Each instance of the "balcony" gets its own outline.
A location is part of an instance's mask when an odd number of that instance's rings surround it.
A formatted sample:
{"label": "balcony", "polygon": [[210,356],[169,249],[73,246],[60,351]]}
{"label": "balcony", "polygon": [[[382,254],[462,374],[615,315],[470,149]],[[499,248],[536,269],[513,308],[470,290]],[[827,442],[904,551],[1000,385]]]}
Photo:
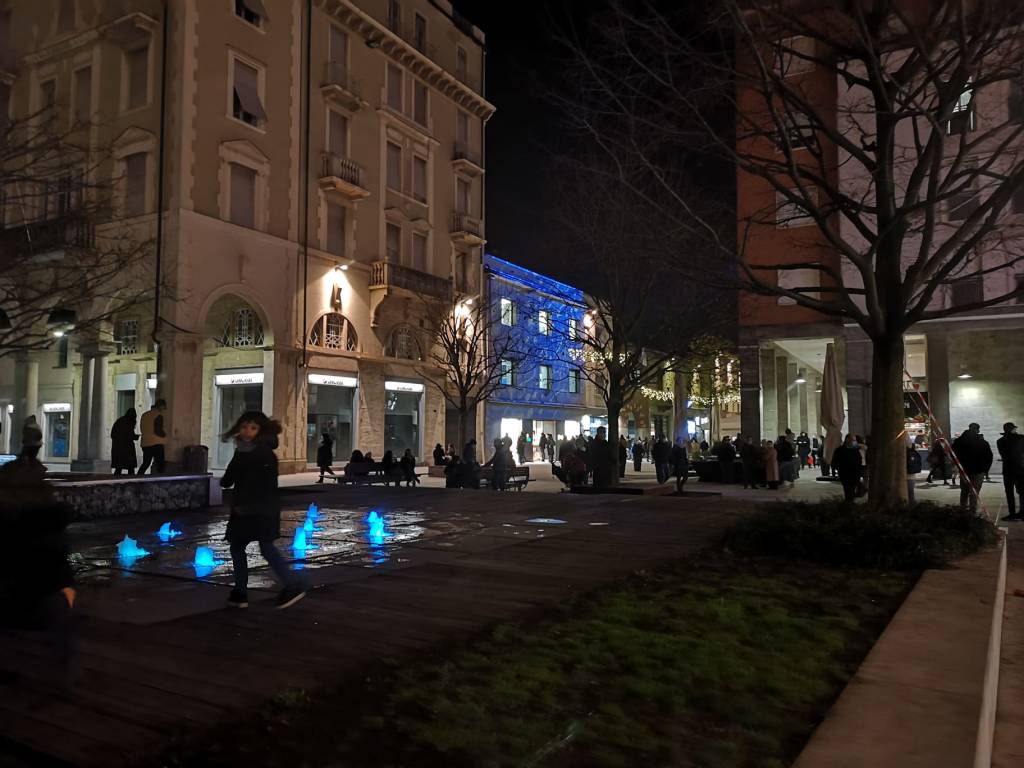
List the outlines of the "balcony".
{"label": "balcony", "polygon": [[324,73],[321,85],[321,92],[324,97],[343,107],[353,110],[357,110],[369,104],[360,95],[360,89],[358,81],[350,75],[344,64],[336,62],[328,62],[324,68]]}
{"label": "balcony", "polygon": [[365,185],[363,168],[353,160],[331,152],[323,152],[322,157],[322,165],[319,183],[322,189],[336,192],[353,201],[358,201],[366,198],[371,194]]}
{"label": "balcony", "polygon": [[451,283],[448,279],[389,261],[376,261],[371,266],[369,286],[371,296],[370,307],[371,325],[377,326],[377,313],[380,306],[389,295],[439,300],[447,302],[451,300],[452,290]]}
{"label": "balcony", "polygon": [[80,216],[69,215],[61,218],[30,222],[0,230],[0,258],[6,259],[11,256],[23,258],[62,258],[68,249],[90,249],[96,246],[96,231],[94,223],[90,219]]}
{"label": "balcony", "polygon": [[449,232],[454,243],[470,246],[477,246],[482,245],[486,242],[482,235],[481,221],[465,213],[453,212],[451,216]]}
{"label": "balcony", "polygon": [[[0,53],[0,83],[12,86],[18,75],[18,60],[14,50],[2,50]],[[6,118],[5,114],[2,118]]]}
{"label": "balcony", "polygon": [[454,147],[453,154],[453,170],[475,177],[482,175],[484,171],[482,160],[479,153],[471,149],[465,142],[457,142]]}

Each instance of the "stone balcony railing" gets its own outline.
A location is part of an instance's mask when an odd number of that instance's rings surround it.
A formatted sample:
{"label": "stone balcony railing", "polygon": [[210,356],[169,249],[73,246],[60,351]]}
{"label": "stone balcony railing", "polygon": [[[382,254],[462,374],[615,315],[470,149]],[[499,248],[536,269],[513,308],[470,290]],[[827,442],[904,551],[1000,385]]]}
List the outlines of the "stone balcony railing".
{"label": "stone balcony railing", "polygon": [[419,296],[425,296],[449,301],[451,294],[451,284],[448,279],[389,261],[376,261],[371,266],[370,289],[400,289]]}
{"label": "stone balcony railing", "polygon": [[343,63],[330,61],[325,64],[323,77],[321,83],[321,91],[325,97],[333,99],[343,106],[353,109],[359,109],[364,103],[361,93],[361,88],[359,80],[351,75]]}
{"label": "stone balcony railing", "polygon": [[320,179],[321,188],[334,190],[354,200],[365,198],[370,194],[365,182],[363,168],[353,160],[336,153],[328,152],[323,152]]}
{"label": "stone balcony railing", "polygon": [[450,220],[449,231],[453,241],[467,245],[480,245],[484,243],[482,232],[482,225],[480,220],[466,213],[452,212]]}

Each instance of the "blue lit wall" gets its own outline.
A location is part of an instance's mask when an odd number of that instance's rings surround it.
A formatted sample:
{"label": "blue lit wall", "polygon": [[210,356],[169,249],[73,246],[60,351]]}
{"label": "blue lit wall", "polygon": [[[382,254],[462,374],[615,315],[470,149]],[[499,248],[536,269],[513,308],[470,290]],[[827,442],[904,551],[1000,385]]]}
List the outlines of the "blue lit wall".
{"label": "blue lit wall", "polygon": [[[488,402],[485,429],[486,443],[499,436],[501,418],[559,421],[579,419],[583,412],[585,379],[580,378],[579,393],[570,392],[569,372],[572,367],[571,347],[567,332],[571,318],[582,331],[585,299],[583,291],[489,254],[483,258],[495,343],[501,346],[503,334],[512,333],[518,335],[517,344],[525,344],[530,350],[529,360],[515,370],[513,385],[499,388]],[[510,299],[516,306],[515,327],[509,328],[500,324],[502,299]],[[552,370],[550,389],[541,389],[539,385],[539,368],[540,364],[549,364]],[[538,316],[542,309],[550,314],[552,333],[545,335],[538,330]]]}

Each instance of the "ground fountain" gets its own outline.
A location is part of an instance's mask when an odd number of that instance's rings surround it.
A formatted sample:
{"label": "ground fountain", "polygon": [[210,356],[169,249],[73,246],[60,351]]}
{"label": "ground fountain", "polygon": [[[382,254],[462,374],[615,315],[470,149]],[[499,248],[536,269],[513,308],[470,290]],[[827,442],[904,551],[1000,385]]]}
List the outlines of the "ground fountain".
{"label": "ground fountain", "polygon": [[181,531],[173,529],[171,522],[164,522],[156,534],[161,541],[165,543],[178,536],[182,535]]}
{"label": "ground fountain", "polygon": [[124,562],[131,563],[136,559],[150,554],[148,551],[138,546],[137,540],[130,538],[126,533],[123,540],[117,544],[118,557]]}

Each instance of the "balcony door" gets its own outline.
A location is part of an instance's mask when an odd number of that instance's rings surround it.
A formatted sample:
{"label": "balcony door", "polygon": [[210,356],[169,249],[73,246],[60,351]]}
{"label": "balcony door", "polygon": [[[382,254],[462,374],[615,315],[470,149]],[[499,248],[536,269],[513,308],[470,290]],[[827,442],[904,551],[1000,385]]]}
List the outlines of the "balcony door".
{"label": "balcony door", "polygon": [[333,110],[329,110],[328,135],[328,150],[334,157],[343,158],[348,156],[347,148],[348,144],[348,118],[340,113]]}

